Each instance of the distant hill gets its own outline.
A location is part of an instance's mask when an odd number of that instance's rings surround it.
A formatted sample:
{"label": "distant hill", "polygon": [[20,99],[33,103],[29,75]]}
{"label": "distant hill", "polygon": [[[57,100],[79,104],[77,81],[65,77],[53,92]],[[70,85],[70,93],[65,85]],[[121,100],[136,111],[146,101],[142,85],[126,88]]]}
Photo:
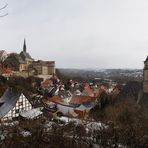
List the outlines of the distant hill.
{"label": "distant hill", "polygon": [[80,75],[84,77],[93,78],[103,77],[104,78],[112,77],[116,78],[115,77],[119,78],[120,77],[135,78],[142,79],[143,75],[143,70],[141,69],[71,69],[65,68],[67,69],[61,68],[57,70],[59,70],[62,74],[70,75],[74,74],[75,76],[76,74],[80,76]]}

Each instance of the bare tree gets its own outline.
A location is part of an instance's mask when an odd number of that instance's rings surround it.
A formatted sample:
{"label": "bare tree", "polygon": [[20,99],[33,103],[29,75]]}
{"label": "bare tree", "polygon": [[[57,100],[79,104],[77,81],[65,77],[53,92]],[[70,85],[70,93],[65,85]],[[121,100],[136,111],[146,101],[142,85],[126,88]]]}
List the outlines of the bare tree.
{"label": "bare tree", "polygon": [[[0,7],[0,11],[5,9],[8,5],[9,4],[6,4],[2,7]],[[8,15],[8,13],[7,13],[0,15],[0,17],[3,17]]]}

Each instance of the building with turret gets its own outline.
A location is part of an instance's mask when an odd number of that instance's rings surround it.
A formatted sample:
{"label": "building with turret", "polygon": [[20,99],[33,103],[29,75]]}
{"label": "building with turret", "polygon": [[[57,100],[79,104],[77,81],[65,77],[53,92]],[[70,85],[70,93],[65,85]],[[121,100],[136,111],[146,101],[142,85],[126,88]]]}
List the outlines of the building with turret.
{"label": "building with turret", "polygon": [[20,55],[23,60],[24,61],[25,61],[27,67],[25,68],[28,69],[28,67],[31,63],[32,65],[33,59],[27,51],[26,42],[24,38],[23,52],[22,50],[20,53]]}
{"label": "building with turret", "polygon": [[6,68],[10,68],[13,72],[15,75],[24,76],[22,77],[35,76],[40,77],[46,79],[50,77],[55,74],[55,61],[47,61],[39,60],[35,61],[27,51],[26,41],[24,38],[23,50],[19,53],[21,54],[16,53],[12,53],[5,59],[4,63],[4,67]]}
{"label": "building with turret", "polygon": [[22,50],[20,54],[15,53],[11,53],[6,59],[4,62],[4,66],[8,68],[10,68],[14,71],[18,71],[20,72],[29,70],[28,69],[28,67],[31,63],[32,65],[33,59],[27,51],[26,48],[26,42],[24,38],[23,52]]}

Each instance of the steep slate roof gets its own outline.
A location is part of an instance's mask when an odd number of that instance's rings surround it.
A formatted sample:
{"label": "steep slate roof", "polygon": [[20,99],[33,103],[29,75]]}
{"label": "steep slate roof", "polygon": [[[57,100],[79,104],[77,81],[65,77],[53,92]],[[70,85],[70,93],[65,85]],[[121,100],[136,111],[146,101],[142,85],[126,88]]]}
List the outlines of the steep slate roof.
{"label": "steep slate roof", "polygon": [[20,55],[23,59],[28,58],[28,59],[32,59],[32,58],[28,52],[22,51],[21,51]]}
{"label": "steep slate roof", "polygon": [[11,64],[12,66],[16,66],[17,63],[21,64],[25,64],[26,62],[21,58],[19,54],[15,53],[11,53],[7,58],[5,61],[5,64]]}
{"label": "steep slate roof", "polygon": [[20,93],[16,93],[12,92],[9,88],[8,90],[6,90],[4,94],[0,99],[0,105],[1,103],[0,110],[0,118],[4,117],[7,113],[15,107],[16,103],[20,96]]}
{"label": "steep slate roof", "polygon": [[13,54],[13,55],[17,60],[20,64],[25,64],[26,63],[21,57],[19,54]]}
{"label": "steep slate roof", "polygon": [[21,51],[20,55],[23,59],[24,61],[27,57],[27,59],[32,59],[32,58],[28,52],[27,51],[26,42],[24,38],[23,51]]}

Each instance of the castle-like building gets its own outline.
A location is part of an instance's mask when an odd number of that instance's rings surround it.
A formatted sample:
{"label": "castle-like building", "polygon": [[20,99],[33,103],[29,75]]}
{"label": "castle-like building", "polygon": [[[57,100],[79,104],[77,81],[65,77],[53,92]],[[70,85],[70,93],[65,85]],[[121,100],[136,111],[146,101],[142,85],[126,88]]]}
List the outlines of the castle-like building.
{"label": "castle-like building", "polygon": [[39,60],[35,61],[27,51],[27,48],[25,38],[24,40],[23,49],[19,54],[17,53],[13,53],[9,54],[7,58],[4,60],[3,65],[6,68],[10,68],[13,72],[15,74],[22,76],[36,76],[46,79],[44,78],[48,78],[50,76],[55,74],[55,61],[47,61]]}
{"label": "castle-like building", "polygon": [[26,42],[24,38],[23,52],[22,50],[20,53],[21,54],[15,53],[8,54],[10,55],[5,59],[4,64],[4,66],[10,68],[14,71],[18,71],[20,72],[24,71],[24,72],[28,70],[28,67],[31,63],[32,65],[33,59],[27,51],[26,46]]}

